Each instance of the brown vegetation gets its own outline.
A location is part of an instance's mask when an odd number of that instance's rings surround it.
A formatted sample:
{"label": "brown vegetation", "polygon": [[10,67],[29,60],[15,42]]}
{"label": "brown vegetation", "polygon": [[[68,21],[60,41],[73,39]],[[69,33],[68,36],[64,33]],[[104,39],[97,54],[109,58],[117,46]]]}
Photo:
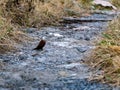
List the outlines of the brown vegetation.
{"label": "brown vegetation", "polygon": [[92,65],[93,68],[97,70],[102,70],[104,72],[101,78],[98,77],[100,81],[101,80],[105,82],[108,82],[116,85],[120,85],[120,16],[118,17],[110,23],[110,24],[107,31],[103,33],[103,37],[97,48],[93,51],[93,53],[88,61],[89,64]]}
{"label": "brown vegetation", "polygon": [[12,23],[12,18],[9,16],[7,16],[8,12],[6,10],[6,6],[7,0],[2,0],[4,1],[0,1],[0,53],[6,52],[12,49],[13,51],[13,46],[15,50],[15,43],[18,42],[23,41],[23,38],[21,37],[26,37],[25,34],[24,34],[18,30],[18,27]]}
{"label": "brown vegetation", "polygon": [[9,0],[6,4],[7,15],[5,16],[12,18],[12,23],[19,24],[17,25],[23,26],[27,26],[32,27],[30,26],[37,27],[43,26],[47,25],[56,24],[60,19],[61,18],[64,16],[72,16],[76,15],[80,16],[82,13],[80,12],[83,12],[82,5],[83,3],[85,6],[89,6],[88,2],[85,0],[42,0],[44,1],[36,0],[20,0],[16,2],[16,0],[11,0],[11,1]]}
{"label": "brown vegetation", "polygon": [[120,0],[111,0],[112,4],[116,6],[116,7],[120,9]]}

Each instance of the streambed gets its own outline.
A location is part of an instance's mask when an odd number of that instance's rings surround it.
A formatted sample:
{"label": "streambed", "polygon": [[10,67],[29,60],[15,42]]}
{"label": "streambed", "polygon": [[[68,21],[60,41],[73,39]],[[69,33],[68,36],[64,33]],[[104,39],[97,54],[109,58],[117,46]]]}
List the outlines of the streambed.
{"label": "streambed", "polygon": [[[111,11],[110,12],[94,13],[89,16],[84,17],[75,19],[67,18],[67,20],[59,26],[56,26],[44,27],[39,30],[36,28],[32,28],[24,29],[24,33],[25,31],[29,37],[34,39],[33,41],[29,41],[24,43],[21,45],[17,46],[18,50],[14,52],[10,52],[7,54],[1,54],[0,57],[0,61],[4,63],[5,65],[0,70],[0,90],[120,90],[113,87],[96,81],[89,81],[90,76],[91,78],[92,72],[87,65],[84,64],[84,56],[85,56],[89,55],[91,51],[95,48],[96,41],[98,41],[101,34],[106,28],[108,24],[108,21],[112,20],[116,15],[116,13]],[[44,51],[36,51],[32,48],[36,47],[42,37],[45,37],[47,43],[43,50]]]}

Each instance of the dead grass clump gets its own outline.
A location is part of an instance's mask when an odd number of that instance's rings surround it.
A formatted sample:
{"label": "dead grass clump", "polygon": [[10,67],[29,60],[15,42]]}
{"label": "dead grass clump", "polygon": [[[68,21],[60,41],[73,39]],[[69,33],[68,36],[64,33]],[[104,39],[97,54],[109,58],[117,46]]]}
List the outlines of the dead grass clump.
{"label": "dead grass clump", "polygon": [[7,22],[10,22],[8,21],[4,18],[1,16],[0,17],[0,51],[3,52],[11,49],[11,46],[9,44],[10,41],[8,39],[8,35],[12,32],[13,28],[9,25],[11,24]]}
{"label": "dead grass clump", "polygon": [[83,8],[85,9],[86,6],[87,10],[90,5],[90,4],[91,3],[86,0],[8,0],[5,5],[4,8],[5,8],[4,12],[5,10],[5,15],[7,18],[11,18],[11,22],[15,24],[17,24],[21,26],[27,26],[32,27],[30,26],[36,27],[48,25],[59,23],[57,22],[64,16],[81,16],[82,12],[84,15],[85,10],[83,10]]}
{"label": "dead grass clump", "polygon": [[33,14],[32,15],[34,8],[34,6],[32,1],[30,0],[9,0],[5,3],[4,8],[4,14],[5,18],[10,18],[12,23],[18,25],[27,27],[25,26],[29,26],[29,19]]}
{"label": "dead grass clump", "polygon": [[119,8],[120,10],[120,0],[111,0],[112,4]]}
{"label": "dead grass clump", "polygon": [[[16,43],[17,44],[23,42],[27,39],[29,38],[22,32],[18,30],[18,26],[15,25],[18,24],[19,24],[20,26],[19,22],[22,22],[20,19],[20,21],[18,20],[18,23],[16,22],[17,20],[16,20],[13,18],[18,16],[16,16],[17,12],[19,14],[22,13],[20,14],[24,13],[22,12],[23,11],[19,12],[16,11],[15,7],[16,5],[16,9],[17,8],[16,4],[17,5],[14,1],[17,1],[15,0],[2,0],[4,1],[0,1],[0,53],[4,53],[11,50],[15,50]],[[21,24],[22,26],[22,24],[27,23],[23,21],[24,22]],[[24,19],[22,18],[21,18],[22,20]]]}
{"label": "dead grass clump", "polygon": [[70,16],[77,15],[79,14],[80,16],[80,11],[82,10],[79,5],[78,1],[68,0],[51,0],[47,1],[43,3],[39,2],[40,1],[36,1],[34,2],[35,10],[34,8],[34,13],[33,17],[30,18],[31,25],[35,26],[39,27],[37,26],[42,26],[51,25],[51,24],[53,25],[59,22],[60,19],[64,16]]}
{"label": "dead grass clump", "polygon": [[99,42],[99,46],[93,51],[93,53],[87,63],[91,65],[94,69],[98,70],[102,70],[104,72],[102,78],[100,78],[101,80],[105,82],[110,83],[117,85],[120,85],[120,15],[119,17],[112,21],[109,26],[107,31],[103,33],[103,37],[100,43]]}
{"label": "dead grass clump", "polygon": [[15,43],[17,43],[23,41],[24,37],[23,39],[24,34],[21,32],[16,30],[18,29],[16,28],[11,24],[9,20],[8,21],[4,18],[1,17],[0,20],[1,24],[0,22],[0,53],[3,53],[11,50],[12,48],[12,51],[15,47]]}

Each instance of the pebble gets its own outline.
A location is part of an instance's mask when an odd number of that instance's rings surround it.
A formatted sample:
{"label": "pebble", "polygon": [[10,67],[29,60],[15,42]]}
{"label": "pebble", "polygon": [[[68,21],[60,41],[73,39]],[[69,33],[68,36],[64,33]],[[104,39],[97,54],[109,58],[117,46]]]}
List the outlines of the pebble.
{"label": "pebble", "polygon": [[89,51],[89,47],[83,46],[81,47],[75,47],[79,52],[83,53],[87,51],[88,49]]}

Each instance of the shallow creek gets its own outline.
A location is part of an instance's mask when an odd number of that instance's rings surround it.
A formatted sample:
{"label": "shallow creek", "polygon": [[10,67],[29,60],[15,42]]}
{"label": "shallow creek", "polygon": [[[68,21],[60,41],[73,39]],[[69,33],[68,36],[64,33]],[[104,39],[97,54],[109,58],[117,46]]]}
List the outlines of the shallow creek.
{"label": "shallow creek", "polygon": [[[34,39],[34,40],[26,42],[22,45],[17,46],[18,50],[14,52],[11,52],[7,54],[0,55],[0,61],[5,63],[4,67],[0,70],[0,90],[120,90],[118,89],[113,87],[96,81],[90,81],[89,78],[91,77],[92,73],[87,65],[84,64],[84,56],[86,56],[90,54],[91,50],[95,48],[96,41],[98,41],[101,34],[106,28],[108,24],[108,21],[112,20],[116,14],[115,12],[101,12],[99,13],[94,13],[89,16],[84,17],[75,19],[76,18],[69,18],[65,19],[65,23],[61,23],[63,24],[59,26],[44,27],[39,30],[35,28],[32,28],[24,29],[24,33],[25,31],[29,37]],[[37,51],[31,50],[35,47],[36,47],[42,37],[45,37],[47,42],[46,46],[44,47],[43,51]]]}

